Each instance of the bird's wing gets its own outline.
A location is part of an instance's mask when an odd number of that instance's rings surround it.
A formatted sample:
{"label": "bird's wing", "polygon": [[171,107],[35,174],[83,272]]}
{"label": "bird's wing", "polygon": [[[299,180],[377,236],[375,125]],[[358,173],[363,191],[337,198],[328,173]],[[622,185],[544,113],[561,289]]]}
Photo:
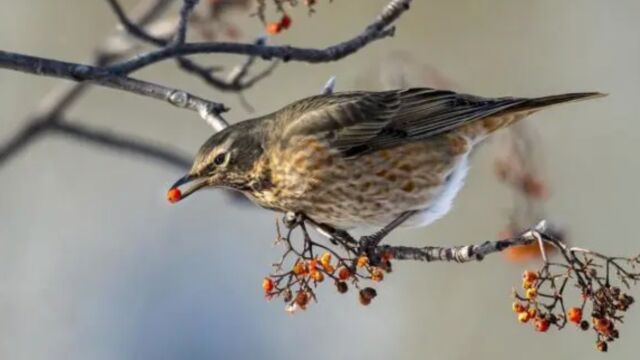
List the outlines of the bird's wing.
{"label": "bird's wing", "polygon": [[449,131],[472,121],[486,117],[525,102],[524,98],[485,98],[448,91],[425,88],[408,89],[378,92],[351,92],[317,96],[305,99],[290,105],[279,112],[284,124],[281,135],[284,139],[294,135],[307,135],[315,134],[322,137],[335,149],[348,158],[410,141],[425,139]]}

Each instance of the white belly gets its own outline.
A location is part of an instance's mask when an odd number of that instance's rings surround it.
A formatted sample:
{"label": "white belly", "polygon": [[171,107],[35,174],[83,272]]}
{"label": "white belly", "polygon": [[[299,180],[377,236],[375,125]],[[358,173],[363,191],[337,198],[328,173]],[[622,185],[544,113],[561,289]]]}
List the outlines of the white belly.
{"label": "white belly", "polygon": [[441,218],[451,210],[454,199],[463,186],[466,175],[468,171],[468,156],[464,156],[451,173],[447,182],[443,187],[439,195],[433,198],[421,208],[419,208],[419,212],[403,223],[402,227],[417,227],[426,226]]}

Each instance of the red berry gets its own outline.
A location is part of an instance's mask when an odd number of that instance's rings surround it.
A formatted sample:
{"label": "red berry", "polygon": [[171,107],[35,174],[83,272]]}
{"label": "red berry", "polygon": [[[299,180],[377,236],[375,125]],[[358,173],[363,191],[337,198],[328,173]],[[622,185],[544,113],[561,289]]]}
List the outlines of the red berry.
{"label": "red berry", "polygon": [[567,312],[567,320],[576,324],[580,324],[582,320],[582,312],[581,308],[575,307],[571,307]]}
{"label": "red berry", "polygon": [[272,291],[274,287],[274,283],[273,283],[272,279],[268,278],[264,278],[262,285],[262,287],[266,294]]}
{"label": "red berry", "polygon": [[536,319],[535,324],[534,323],[536,331],[542,332],[546,332],[549,328],[550,327],[550,323],[548,320],[538,318],[540,319]]}
{"label": "red berry", "polygon": [[279,23],[282,29],[288,29],[290,26],[292,22],[291,18],[288,15],[284,14]]}
{"label": "red berry", "polygon": [[167,200],[171,203],[175,203],[181,200],[182,195],[180,190],[177,188],[171,188],[167,193]]}
{"label": "red berry", "polygon": [[351,275],[351,273],[349,269],[345,267],[343,267],[339,270],[338,274],[338,278],[343,281],[348,279]]}

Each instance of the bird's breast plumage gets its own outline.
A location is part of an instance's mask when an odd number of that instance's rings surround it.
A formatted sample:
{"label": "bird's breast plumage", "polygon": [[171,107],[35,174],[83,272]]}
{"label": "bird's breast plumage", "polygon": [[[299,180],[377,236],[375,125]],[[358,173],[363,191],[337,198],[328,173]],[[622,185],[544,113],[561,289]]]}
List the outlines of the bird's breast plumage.
{"label": "bird's breast plumage", "polygon": [[[285,144],[274,144],[266,149],[261,159],[256,162],[253,172],[255,178],[269,174],[270,187],[247,193],[260,206],[283,211],[301,212],[317,221],[342,229],[367,226],[382,226],[403,212],[409,210],[423,210],[434,206],[442,194],[446,192],[451,175],[464,160],[470,149],[469,141],[465,137],[454,134],[447,134],[424,141],[412,142],[362,155],[355,158],[346,158],[326,143],[314,136],[301,136],[290,140]],[[434,221],[440,214],[429,221]]]}

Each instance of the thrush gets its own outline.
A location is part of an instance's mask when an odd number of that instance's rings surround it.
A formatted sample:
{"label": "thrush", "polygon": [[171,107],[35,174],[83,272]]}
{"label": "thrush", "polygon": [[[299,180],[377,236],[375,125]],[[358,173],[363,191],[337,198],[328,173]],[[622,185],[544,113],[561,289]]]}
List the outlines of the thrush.
{"label": "thrush", "polygon": [[222,187],[240,191],[261,207],[287,213],[303,214],[314,222],[339,231],[365,227],[383,228],[377,235],[384,235],[397,226],[426,226],[447,213],[467,174],[469,153],[489,135],[541,109],[560,103],[603,96],[597,92],[574,93],[534,98],[503,97],[488,98],[429,88],[412,88],[378,92],[358,91],[313,96],[295,102],[273,113],[234,124],[210,137],[199,150],[190,171],[173,185],[172,190],[187,183],[194,183],[182,193],[182,199],[206,187]]}

